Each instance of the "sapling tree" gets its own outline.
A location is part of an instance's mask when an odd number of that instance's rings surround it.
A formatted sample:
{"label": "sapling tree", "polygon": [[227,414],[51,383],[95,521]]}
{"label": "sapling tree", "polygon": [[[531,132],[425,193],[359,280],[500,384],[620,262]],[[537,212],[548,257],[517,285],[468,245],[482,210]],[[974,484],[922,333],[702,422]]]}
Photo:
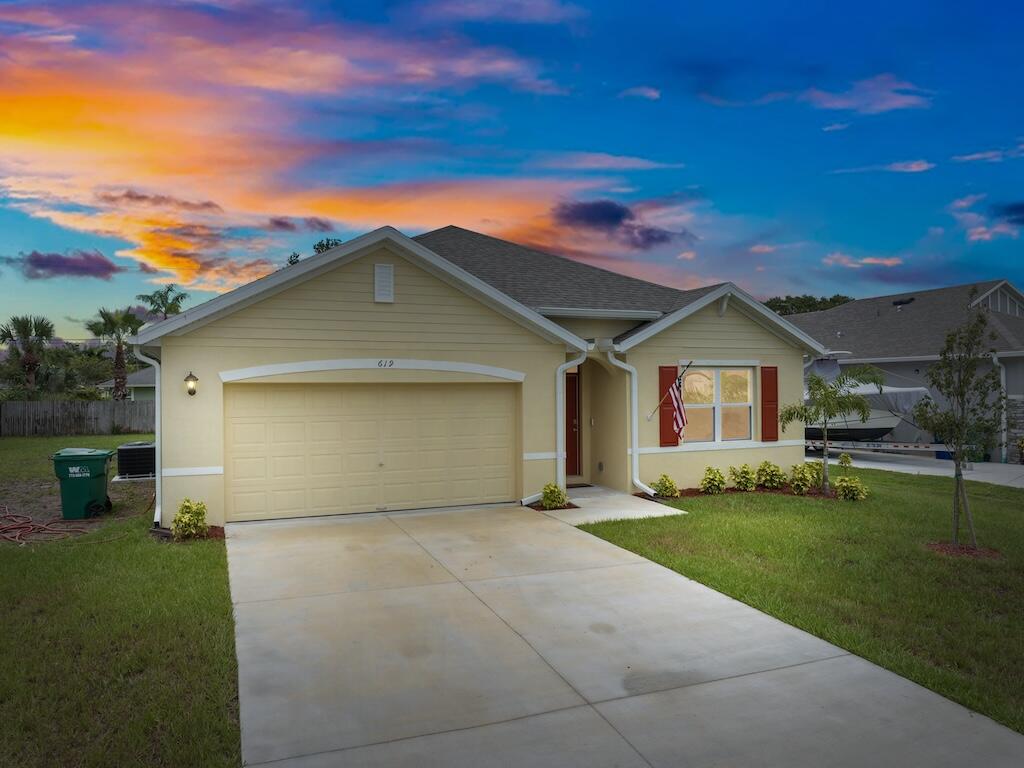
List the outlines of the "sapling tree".
{"label": "sapling tree", "polygon": [[990,342],[996,337],[989,331],[987,311],[980,308],[963,326],[954,329],[948,333],[938,361],[928,368],[927,377],[930,387],[946,401],[942,404],[929,396],[919,402],[914,411],[915,421],[921,427],[931,432],[946,446],[954,461],[954,492],[952,514],[952,543],[958,547],[961,511],[967,522],[971,547],[977,547],[977,538],[961,467],[970,449],[995,444],[1006,414],[1006,399],[996,367],[989,365],[993,353]]}
{"label": "sapling tree", "polygon": [[829,442],[828,430],[833,423],[852,414],[864,422],[870,417],[870,406],[865,396],[852,390],[866,384],[874,384],[881,388],[884,379],[882,371],[870,366],[858,366],[843,371],[834,379],[829,381],[817,374],[810,374],[806,381],[806,396],[803,402],[787,404],[779,411],[780,424],[783,430],[792,422],[801,421],[806,424],[821,425],[823,448],[823,459],[821,489],[824,494],[830,493],[828,468]]}

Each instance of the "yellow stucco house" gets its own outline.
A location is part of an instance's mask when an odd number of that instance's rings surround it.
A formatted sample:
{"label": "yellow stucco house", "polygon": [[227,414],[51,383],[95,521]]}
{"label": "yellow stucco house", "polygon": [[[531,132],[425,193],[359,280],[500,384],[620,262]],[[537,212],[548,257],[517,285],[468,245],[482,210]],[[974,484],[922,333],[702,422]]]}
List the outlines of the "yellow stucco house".
{"label": "yellow stucco house", "polygon": [[[786,466],[803,460],[802,424],[780,432],[777,405],[801,399],[803,357],[825,353],[819,343],[729,282],[682,292],[451,226],[412,238],[386,226],[141,330],[133,341],[141,358],[157,367],[157,523],[168,527],[183,497],[207,502],[210,523],[534,500],[547,482],[596,484],[628,492],[643,491],[664,471],[683,487],[696,485],[706,465],[724,467],[769,459]],[[688,362],[684,385],[689,425],[682,443],[671,430],[671,413],[658,405],[667,385]]]}

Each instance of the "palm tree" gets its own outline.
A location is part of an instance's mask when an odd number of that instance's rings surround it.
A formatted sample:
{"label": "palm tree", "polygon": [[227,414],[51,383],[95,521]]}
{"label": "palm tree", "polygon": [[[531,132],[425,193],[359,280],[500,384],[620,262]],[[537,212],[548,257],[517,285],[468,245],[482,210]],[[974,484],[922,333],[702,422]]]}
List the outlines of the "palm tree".
{"label": "palm tree", "polygon": [[54,326],[46,317],[25,315],[11,317],[8,323],[0,326],[0,343],[6,344],[12,356],[16,356],[17,362],[24,374],[26,390],[35,390],[36,374],[42,361],[42,355],[47,343],[54,338]]}
{"label": "palm tree", "polygon": [[189,299],[189,294],[178,289],[176,285],[172,283],[149,294],[137,294],[136,299],[146,304],[153,315],[162,315],[161,319],[166,319],[170,316],[179,314],[182,309],[182,304]]}
{"label": "palm tree", "polygon": [[124,309],[111,309],[100,308],[96,319],[86,322],[85,326],[87,330],[99,339],[113,343],[115,349],[113,399],[122,401],[127,397],[125,347],[127,338],[136,333],[145,322],[131,311],[133,310],[129,307]]}
{"label": "palm tree", "polygon": [[805,424],[820,424],[822,432],[823,454],[822,493],[829,494],[829,481],[828,468],[829,444],[828,431],[830,423],[849,414],[856,414],[864,423],[870,416],[870,406],[864,395],[854,392],[856,387],[866,384],[873,384],[881,388],[885,377],[879,369],[868,366],[859,366],[852,369],[844,371],[832,381],[828,381],[819,375],[810,373],[806,381],[806,395],[804,401],[787,405],[781,409],[779,417],[782,430],[795,421],[801,421]]}

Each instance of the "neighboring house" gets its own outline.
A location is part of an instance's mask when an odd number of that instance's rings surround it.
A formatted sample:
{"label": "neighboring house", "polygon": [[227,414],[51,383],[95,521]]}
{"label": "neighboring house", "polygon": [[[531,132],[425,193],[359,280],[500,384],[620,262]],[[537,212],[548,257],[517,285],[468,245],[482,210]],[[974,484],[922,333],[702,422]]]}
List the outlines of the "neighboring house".
{"label": "neighboring house", "polygon": [[[788,316],[789,320],[831,349],[849,354],[834,354],[841,365],[872,364],[886,372],[886,384],[897,387],[928,386],[927,369],[938,357],[949,331],[964,324],[979,306],[989,310],[990,327],[996,338],[990,342],[996,353],[992,363],[999,368],[1009,400],[1010,419],[999,458],[1016,462],[1020,458],[1015,444],[1024,429],[1024,294],[1006,280],[993,280],[924,291],[917,291],[853,301],[828,310]],[[919,430],[909,420],[893,431],[895,439],[906,441],[932,441],[933,435]]]}
{"label": "neighboring house", "polygon": [[[151,365],[127,375],[126,382],[128,393],[127,399],[143,401],[154,400],[155,396],[155,370]],[[99,389],[112,392],[114,385],[113,378],[96,385]]]}
{"label": "neighboring house", "polygon": [[[801,398],[803,357],[824,354],[819,343],[730,283],[681,292],[451,226],[412,239],[386,226],[141,330],[135,339],[137,353],[159,366],[158,513],[168,526],[183,497],[207,502],[211,522],[535,500],[546,483],[594,483],[627,492],[645,489],[664,471],[685,487],[697,485],[706,465],[722,467],[770,459],[786,467],[803,460],[802,424],[779,431],[777,404]],[[686,381],[690,427],[681,446],[671,430],[671,411],[657,405],[682,362],[693,360]],[[196,378],[194,397],[183,382],[190,374]]]}

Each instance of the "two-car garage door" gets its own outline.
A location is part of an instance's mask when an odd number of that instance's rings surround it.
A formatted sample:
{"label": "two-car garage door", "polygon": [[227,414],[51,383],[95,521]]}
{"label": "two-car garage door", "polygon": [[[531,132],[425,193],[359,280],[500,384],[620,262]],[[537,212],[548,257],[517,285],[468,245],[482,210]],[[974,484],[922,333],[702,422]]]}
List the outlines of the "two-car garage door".
{"label": "two-car garage door", "polygon": [[228,520],[249,520],[510,501],[515,497],[516,401],[514,384],[238,384],[225,387],[225,433],[226,511]]}

